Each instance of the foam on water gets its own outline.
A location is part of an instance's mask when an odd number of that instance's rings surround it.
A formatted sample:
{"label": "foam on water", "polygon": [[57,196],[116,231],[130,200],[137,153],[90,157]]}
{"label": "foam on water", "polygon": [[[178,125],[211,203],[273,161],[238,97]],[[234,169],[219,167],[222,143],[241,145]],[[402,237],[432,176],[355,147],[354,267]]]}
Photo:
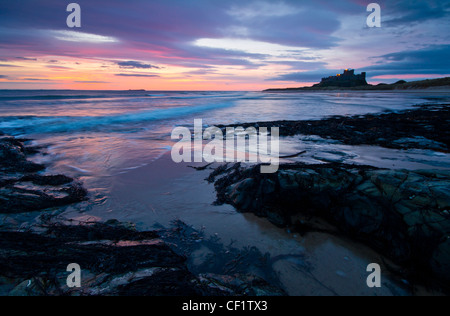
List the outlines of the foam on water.
{"label": "foam on water", "polygon": [[20,130],[20,134],[27,133],[31,134],[38,133],[62,133],[94,130],[100,127],[110,127],[112,132],[117,125],[122,125],[135,126],[134,123],[143,123],[151,121],[171,119],[186,116],[197,113],[201,113],[212,110],[232,106],[232,103],[217,103],[205,105],[177,107],[162,109],[151,110],[133,113],[127,113],[118,115],[104,116],[93,116],[80,117],[76,116],[70,117],[38,117],[34,116],[26,117],[10,117],[0,123],[0,129],[15,134],[15,129]]}
{"label": "foam on water", "polygon": [[[80,170],[89,170],[93,177],[100,177],[148,163],[170,149],[174,142],[170,138],[172,129],[176,126],[192,127],[194,119],[202,119],[205,126],[251,122],[279,120],[319,119],[335,115],[361,115],[389,110],[402,110],[421,103],[441,103],[450,100],[450,94],[434,93],[384,93],[357,92],[349,93],[335,92],[287,94],[283,93],[231,92],[101,91],[0,91],[0,131],[12,135],[35,139],[38,145],[51,146],[51,155],[59,165],[64,165],[80,168],[79,176],[86,175]],[[320,157],[327,155],[333,159],[332,155],[325,152],[331,148],[325,148]],[[287,152],[290,145],[284,143],[282,151]],[[321,147],[327,145],[314,142],[314,146]]]}

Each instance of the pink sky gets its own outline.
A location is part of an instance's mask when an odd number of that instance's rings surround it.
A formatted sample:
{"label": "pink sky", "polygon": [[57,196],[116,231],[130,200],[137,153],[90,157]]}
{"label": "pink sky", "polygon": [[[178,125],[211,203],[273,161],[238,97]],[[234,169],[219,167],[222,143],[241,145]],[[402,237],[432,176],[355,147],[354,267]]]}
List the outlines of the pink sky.
{"label": "pink sky", "polygon": [[319,81],[323,77],[340,73],[345,67],[368,72],[368,81],[372,83],[442,77],[449,75],[450,35],[442,31],[450,28],[449,10],[444,5],[428,1],[412,4],[407,1],[379,1],[382,7],[383,19],[382,27],[373,29],[366,27],[367,5],[364,1],[354,0],[305,2],[296,0],[252,1],[225,0],[221,1],[201,0],[194,1],[174,0],[161,1],[131,0],[125,2],[100,0],[96,1],[80,0],[82,28],[69,28],[66,23],[66,2],[57,0],[38,1],[24,0],[22,1],[2,1],[0,8],[0,89],[52,89],[121,90],[126,89],[168,90],[260,90],[268,88],[309,86]]}

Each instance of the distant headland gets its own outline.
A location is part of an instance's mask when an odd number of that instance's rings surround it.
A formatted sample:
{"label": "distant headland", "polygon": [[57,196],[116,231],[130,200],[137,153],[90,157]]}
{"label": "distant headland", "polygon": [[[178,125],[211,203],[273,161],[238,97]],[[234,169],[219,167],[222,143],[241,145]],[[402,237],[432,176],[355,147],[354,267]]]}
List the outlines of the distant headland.
{"label": "distant headland", "polygon": [[434,88],[446,88],[450,89],[450,77],[409,82],[402,80],[392,84],[381,83],[377,85],[368,84],[366,80],[366,72],[362,72],[361,74],[355,74],[355,70],[351,69],[345,69],[343,73],[328,77],[322,78],[321,82],[310,87],[292,88],[270,89],[264,90],[264,92],[288,92],[311,91],[321,91],[344,90],[354,90],[358,91],[361,90],[376,91],[399,90],[414,90]]}

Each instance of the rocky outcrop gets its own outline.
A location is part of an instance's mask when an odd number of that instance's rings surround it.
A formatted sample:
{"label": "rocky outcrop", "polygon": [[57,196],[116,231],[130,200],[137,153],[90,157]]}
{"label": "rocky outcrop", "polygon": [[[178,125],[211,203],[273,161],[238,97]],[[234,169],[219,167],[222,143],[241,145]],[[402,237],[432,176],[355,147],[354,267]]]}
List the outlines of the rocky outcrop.
{"label": "rocky outcrop", "polygon": [[258,167],[245,169],[238,167],[228,169],[215,183],[218,194],[218,203],[230,203],[242,212],[252,212],[259,216],[266,217],[275,225],[296,227],[300,230],[313,229],[307,221],[298,219],[300,213],[308,218],[321,217],[331,223],[342,232],[366,243],[412,271],[423,274],[429,274],[449,285],[450,281],[450,171],[428,171],[382,170],[370,167],[337,164],[317,165],[294,164],[282,166],[278,174],[268,175],[260,175]]}
{"label": "rocky outcrop", "polygon": [[[450,105],[423,106],[415,109],[398,112],[391,112],[379,114],[370,114],[362,116],[354,116],[350,117],[340,116],[328,118],[322,120],[300,121],[281,121],[250,123],[240,124],[245,128],[255,126],[271,128],[278,127],[280,132],[280,136],[309,135],[317,135],[323,138],[336,140],[349,145],[376,145],[388,148],[401,149],[408,149],[412,148],[433,150],[448,153],[450,149]],[[218,126],[222,129],[227,126]]]}
{"label": "rocky outcrop", "polygon": [[0,139],[0,213],[6,214],[38,211],[50,208],[71,204],[85,200],[87,193],[80,183],[71,178],[61,175],[42,175],[36,173],[44,170],[45,166],[34,163],[28,160],[29,155],[36,152],[34,148],[26,147],[22,141],[11,137],[4,137]]}
{"label": "rocky outcrop", "polygon": [[33,152],[33,148],[26,148],[23,143],[23,141],[12,137],[0,137],[0,173],[35,172],[43,170],[44,166],[37,164],[31,162],[27,160],[27,155]]}
{"label": "rocky outcrop", "polygon": [[[279,295],[283,293],[261,279],[243,275],[228,276],[220,275],[203,275],[198,277],[189,272],[186,265],[186,258],[177,254],[162,240],[156,231],[139,232],[130,224],[111,220],[105,223],[89,223],[73,226],[58,223],[45,225],[45,230],[40,233],[9,231],[0,232],[0,291],[0,295],[28,296],[57,295],[110,296],[193,296],[206,295],[210,296],[249,295]],[[81,288],[69,288],[65,282],[70,273],[65,271],[70,263],[77,263],[82,270]]]}

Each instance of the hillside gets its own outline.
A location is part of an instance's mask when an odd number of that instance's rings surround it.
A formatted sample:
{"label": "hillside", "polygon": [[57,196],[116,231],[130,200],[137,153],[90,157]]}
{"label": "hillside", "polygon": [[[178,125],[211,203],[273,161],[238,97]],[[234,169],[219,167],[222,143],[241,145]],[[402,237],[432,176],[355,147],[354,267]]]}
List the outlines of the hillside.
{"label": "hillside", "polygon": [[378,91],[401,90],[414,90],[436,88],[446,88],[450,89],[450,77],[445,77],[447,78],[431,79],[419,81],[407,82],[403,80],[393,84],[387,84],[369,85],[353,87],[338,87],[334,86],[320,87],[313,87],[291,88],[281,89],[272,89],[264,90],[264,92],[287,92],[310,91],[325,91],[344,90],[367,91]]}

